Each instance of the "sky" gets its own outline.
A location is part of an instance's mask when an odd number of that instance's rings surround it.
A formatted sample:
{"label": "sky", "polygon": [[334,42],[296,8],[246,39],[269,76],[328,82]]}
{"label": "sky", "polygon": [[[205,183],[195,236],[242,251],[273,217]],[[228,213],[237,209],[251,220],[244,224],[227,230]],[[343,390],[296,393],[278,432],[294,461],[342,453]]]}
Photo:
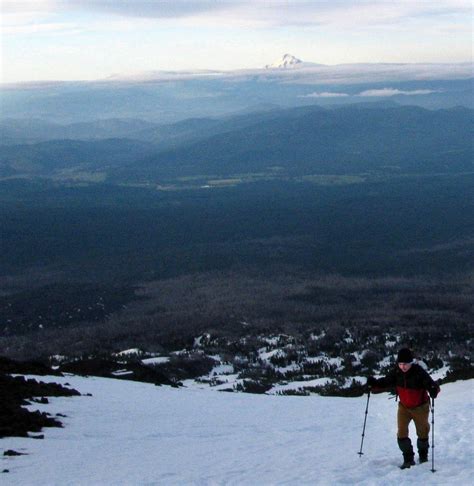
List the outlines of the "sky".
{"label": "sky", "polygon": [[326,64],[378,62],[403,63],[445,63],[472,62],[473,7],[469,0],[208,0],[1,0],[1,81],[5,83],[28,81],[59,80],[95,80],[110,76],[161,70],[188,70],[207,69],[224,70],[261,68],[276,61],[287,52],[305,61]]}

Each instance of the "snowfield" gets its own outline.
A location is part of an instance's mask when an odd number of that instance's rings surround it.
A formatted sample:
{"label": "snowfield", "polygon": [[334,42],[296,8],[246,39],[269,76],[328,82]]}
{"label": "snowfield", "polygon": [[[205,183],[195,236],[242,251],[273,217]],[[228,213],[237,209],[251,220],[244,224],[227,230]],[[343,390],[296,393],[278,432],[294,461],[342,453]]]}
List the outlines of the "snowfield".
{"label": "snowfield", "polygon": [[473,421],[474,380],[444,385],[435,405],[435,473],[431,473],[431,462],[402,471],[398,467],[402,458],[396,442],[396,403],[385,394],[371,395],[363,456],[358,455],[367,397],[351,398],[273,396],[218,392],[194,388],[182,389],[111,379],[68,376],[63,378],[53,377],[36,377],[41,380],[68,383],[81,392],[94,395],[69,398],[52,398],[47,406],[36,404],[30,408],[67,415],[62,429],[44,428],[45,439],[6,438],[0,440],[2,452],[11,449],[29,454],[17,457],[1,457],[0,471],[8,468],[9,473],[0,474],[0,482],[5,485],[166,485],[170,484],[219,485],[311,484],[316,485],[469,485],[474,474]]}

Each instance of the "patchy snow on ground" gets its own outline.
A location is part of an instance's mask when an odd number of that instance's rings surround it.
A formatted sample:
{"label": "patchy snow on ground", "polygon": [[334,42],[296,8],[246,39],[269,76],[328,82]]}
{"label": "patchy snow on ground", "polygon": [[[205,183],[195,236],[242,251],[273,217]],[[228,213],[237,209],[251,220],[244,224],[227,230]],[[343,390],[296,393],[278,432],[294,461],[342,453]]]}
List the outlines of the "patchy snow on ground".
{"label": "patchy snow on ground", "polygon": [[273,366],[274,370],[278,372],[283,374],[288,373],[300,371],[301,367],[298,363],[292,363],[286,366]]}
{"label": "patchy snow on ground", "polygon": [[367,397],[351,398],[310,396],[304,397],[257,395],[238,393],[212,393],[210,389],[158,387],[150,384],[113,379],[67,376],[39,378],[45,381],[66,382],[88,396],[51,398],[48,405],[35,404],[30,406],[53,414],[62,412],[65,428],[44,428],[45,439],[5,438],[0,440],[1,450],[12,449],[29,455],[14,457],[0,456],[0,470],[9,469],[8,473],[0,473],[0,482],[5,486],[125,485],[373,485],[469,485],[474,473],[473,401],[474,380],[445,385],[435,404],[436,473],[431,472],[431,450],[429,463],[400,471],[401,455],[396,442],[396,403],[385,394],[370,395],[363,455],[358,456]]}
{"label": "patchy snow on ground", "polygon": [[130,349],[124,350],[117,353],[116,352],[116,356],[128,356],[128,357],[137,355],[142,354],[142,351],[138,348],[132,348]]}
{"label": "patchy snow on ground", "polygon": [[318,378],[313,380],[301,381],[303,380],[288,382],[290,383],[276,385],[270,389],[267,393],[272,394],[279,393],[279,392],[292,390],[295,391],[302,390],[307,387],[323,386],[333,382],[333,380],[329,378]]}
{"label": "patchy snow on ground", "polygon": [[280,357],[285,356],[286,353],[281,349],[274,349],[270,351],[267,352],[265,347],[264,349],[259,350],[259,358],[263,361],[269,362],[271,357]]}
{"label": "patchy snow on ground", "polygon": [[452,368],[449,366],[443,366],[443,367],[433,372],[430,372],[431,377],[435,380],[437,380],[444,379],[450,370]]}
{"label": "patchy snow on ground", "polygon": [[219,375],[229,375],[234,373],[234,366],[230,364],[220,364],[213,367],[213,368],[209,374],[209,376]]}
{"label": "patchy snow on ground", "polygon": [[146,365],[151,365],[162,364],[166,363],[170,361],[170,357],[164,356],[158,356],[156,357],[146,358],[141,360],[142,363]]}
{"label": "patchy snow on ground", "polygon": [[129,371],[125,369],[121,369],[113,372],[111,374],[118,377],[121,376],[121,377],[128,376],[133,376],[133,371]]}

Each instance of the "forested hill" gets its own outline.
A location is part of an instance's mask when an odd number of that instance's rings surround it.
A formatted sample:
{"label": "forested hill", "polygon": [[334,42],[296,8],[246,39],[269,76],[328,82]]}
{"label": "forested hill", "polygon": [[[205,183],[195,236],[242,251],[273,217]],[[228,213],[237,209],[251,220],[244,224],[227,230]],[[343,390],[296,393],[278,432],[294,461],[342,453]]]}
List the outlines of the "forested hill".
{"label": "forested hill", "polygon": [[151,156],[139,164],[128,168],[122,173],[131,175],[141,173],[142,177],[212,174],[224,175],[253,172],[278,168],[291,174],[351,174],[369,171],[420,172],[427,173],[471,171],[473,167],[471,139],[474,133],[474,111],[465,108],[431,111],[416,107],[367,108],[362,106],[354,105],[332,110],[324,110],[318,107],[302,108],[273,112],[255,124],[215,135],[192,144]]}
{"label": "forested hill", "polygon": [[[70,178],[86,171],[90,181],[129,182],[158,182],[193,176],[214,176],[223,177],[257,174],[272,178],[320,174],[413,173],[432,174],[470,172],[473,168],[472,139],[474,132],[474,111],[466,108],[456,108],[433,111],[411,106],[361,104],[332,109],[324,109],[318,106],[301,107],[216,120],[197,120],[131,132],[129,137],[142,140],[117,138],[98,141],[56,140],[39,143],[3,146],[0,155],[0,174],[4,176],[40,175]],[[77,136],[69,130],[71,138]]]}

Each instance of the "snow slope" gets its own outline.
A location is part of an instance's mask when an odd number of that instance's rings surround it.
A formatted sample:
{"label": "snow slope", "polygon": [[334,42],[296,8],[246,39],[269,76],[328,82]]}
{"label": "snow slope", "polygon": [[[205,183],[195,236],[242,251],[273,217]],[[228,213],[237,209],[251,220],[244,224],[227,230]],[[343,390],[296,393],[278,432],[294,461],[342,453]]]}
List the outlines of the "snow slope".
{"label": "snow slope", "polygon": [[162,485],[173,484],[218,485],[306,484],[321,485],[406,485],[410,484],[467,485],[474,474],[473,453],[473,380],[444,386],[435,408],[436,473],[430,472],[431,462],[402,471],[397,467],[402,459],[395,440],[396,403],[385,394],[371,395],[363,457],[357,455],[360,445],[366,398],[296,397],[225,393],[196,389],[176,389],[120,380],[69,376],[64,378],[40,378],[46,381],[67,382],[83,393],[92,393],[93,397],[54,398],[49,405],[34,405],[48,412],[66,414],[64,429],[45,429],[45,440],[10,438],[0,440],[1,450],[12,449],[29,453],[20,457],[1,457],[0,470],[9,469],[9,473],[0,474],[0,483],[7,485]]}

